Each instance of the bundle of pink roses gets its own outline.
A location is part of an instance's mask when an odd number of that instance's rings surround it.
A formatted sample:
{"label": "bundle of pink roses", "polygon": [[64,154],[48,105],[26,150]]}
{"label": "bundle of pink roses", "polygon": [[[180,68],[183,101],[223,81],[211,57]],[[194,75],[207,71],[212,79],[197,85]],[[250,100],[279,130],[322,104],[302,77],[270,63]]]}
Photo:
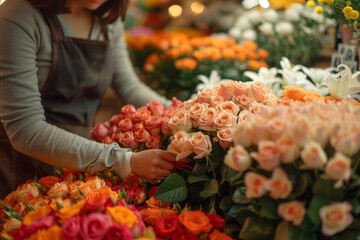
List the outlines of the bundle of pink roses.
{"label": "bundle of pink roses", "polygon": [[167,124],[169,120],[173,115],[177,108],[181,107],[183,103],[175,98],[173,98],[173,104],[165,110],[165,107],[156,101],[152,101],[137,109],[132,105],[125,105],[121,110],[119,114],[114,116],[107,122],[98,124],[93,128],[92,133],[93,139],[96,141],[108,144],[116,142],[122,146],[133,150],[154,149],[161,149],[163,141],[166,137],[171,135],[171,129],[168,128]]}
{"label": "bundle of pink roses", "polygon": [[[235,175],[239,177],[236,182],[230,182],[236,187],[232,195],[233,205],[239,210],[230,214],[234,217],[241,216],[244,209],[249,210],[256,214],[238,222],[243,225],[239,237],[243,239],[250,239],[253,235],[270,237],[288,235],[288,239],[320,239],[334,237],[334,239],[357,239],[360,235],[360,227],[355,223],[359,221],[360,207],[360,189],[358,181],[360,174],[360,109],[352,99],[344,99],[340,101],[293,102],[288,105],[279,104],[275,107],[263,109],[256,115],[240,120],[236,127],[232,130],[234,146],[229,149],[224,160],[225,164],[235,171]],[[266,225],[270,230],[265,233],[258,230]]]}

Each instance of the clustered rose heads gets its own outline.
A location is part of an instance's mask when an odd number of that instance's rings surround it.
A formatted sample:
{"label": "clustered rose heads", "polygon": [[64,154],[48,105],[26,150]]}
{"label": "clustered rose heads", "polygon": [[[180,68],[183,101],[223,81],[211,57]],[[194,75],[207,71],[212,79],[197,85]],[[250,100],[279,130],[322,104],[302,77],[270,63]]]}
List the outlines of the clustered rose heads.
{"label": "clustered rose heads", "polygon": [[[360,109],[352,99],[345,99],[340,101],[293,102],[288,105],[280,104],[243,119],[232,129],[234,146],[230,148],[225,157],[224,161],[230,168],[244,173],[245,194],[248,199],[257,199],[267,194],[275,200],[282,199],[281,203],[278,207],[278,213],[284,220],[289,221],[298,227],[302,222],[306,213],[305,202],[293,201],[284,202],[290,195],[296,182],[294,176],[290,176],[284,171],[286,164],[291,164],[304,170],[316,170],[326,178],[336,181],[334,188],[339,188],[352,177],[351,157],[360,151]],[[322,231],[324,235],[330,236],[342,231],[352,223],[353,219],[351,213],[352,205],[346,202],[341,202],[323,206],[320,211],[320,217],[322,221]],[[329,158],[325,150],[329,145],[333,147],[335,151]]]}
{"label": "clustered rose heads", "polygon": [[171,129],[166,125],[177,109],[182,106],[182,102],[173,97],[173,104],[165,110],[165,107],[156,101],[152,101],[137,109],[132,105],[125,105],[121,110],[120,114],[114,116],[107,122],[98,124],[93,128],[92,133],[93,139],[96,141],[109,144],[116,142],[122,146],[133,150],[138,148],[140,144],[144,144],[145,147],[149,149],[162,149],[162,136],[171,136]]}
{"label": "clustered rose heads", "polygon": [[190,100],[184,102],[184,106],[178,109],[169,121],[168,125],[173,132],[172,140],[167,150],[177,155],[177,160],[187,157],[194,153],[194,158],[199,159],[207,156],[211,153],[213,142],[218,141],[223,148],[230,148],[233,144],[232,129],[238,121],[243,120],[252,115],[256,114],[263,109],[277,102],[277,98],[271,93],[271,89],[267,88],[260,82],[251,82],[245,83],[228,80],[221,82],[219,86],[215,88],[199,91],[196,97]]}
{"label": "clustered rose heads", "polygon": [[225,222],[219,215],[210,213],[206,214],[200,211],[189,211],[184,213],[178,214],[174,214],[164,215],[157,218],[154,224],[154,228],[156,235],[162,238],[167,239],[175,240],[186,239],[204,239],[204,235],[208,235],[208,239],[212,239],[213,235],[214,235],[214,239],[219,239],[221,238],[215,238],[215,235],[220,237],[224,240],[232,240],[229,236],[224,233],[220,233],[221,229],[225,226]]}

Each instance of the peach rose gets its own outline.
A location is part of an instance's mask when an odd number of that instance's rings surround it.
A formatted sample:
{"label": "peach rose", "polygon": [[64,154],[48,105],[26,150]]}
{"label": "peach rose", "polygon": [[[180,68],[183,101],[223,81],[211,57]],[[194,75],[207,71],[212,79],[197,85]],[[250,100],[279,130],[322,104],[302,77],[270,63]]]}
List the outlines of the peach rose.
{"label": "peach rose", "polygon": [[136,107],[135,109],[134,105],[128,104],[130,105],[126,105],[122,107],[120,113],[123,117],[124,118],[128,118],[132,119],[136,112]]}
{"label": "peach rose", "polygon": [[334,203],[321,207],[319,211],[319,215],[321,219],[322,223],[322,227],[321,229],[323,234],[327,236],[331,236],[344,230],[352,223],[354,219],[352,215],[351,216],[352,205],[348,202],[341,202],[339,203]]}
{"label": "peach rose", "polygon": [[235,85],[235,81],[231,80],[224,80],[220,82],[220,86],[217,89],[217,95],[219,95],[223,97],[225,101],[228,101],[233,99],[234,93],[233,89]]}
{"label": "peach rose", "polygon": [[243,122],[249,119],[253,116],[254,116],[254,114],[247,110],[242,110],[244,111],[241,111],[238,117],[239,121],[238,119],[239,122]]}
{"label": "peach rose", "polygon": [[271,140],[270,139],[270,133],[268,132],[267,125],[266,126],[267,119],[263,117],[257,116],[255,122],[252,122],[249,120],[251,122],[250,126],[250,137],[253,144],[259,145],[261,141]]}
{"label": "peach rose", "polygon": [[223,128],[217,132],[217,137],[219,138],[219,142],[222,147],[224,148],[228,148],[232,146],[233,145],[232,134],[232,128]]}
{"label": "peach rose", "polygon": [[243,95],[247,96],[248,94],[248,93],[250,86],[251,83],[249,82],[242,82],[238,81],[240,82],[235,82],[233,88],[234,93],[236,97]]}
{"label": "peach rose", "polygon": [[250,105],[253,100],[245,95],[246,94],[241,94],[243,95],[236,96],[235,100],[240,107],[244,109],[248,109]]}
{"label": "peach rose", "polygon": [[312,169],[320,168],[321,167],[325,165],[327,161],[327,156],[324,150],[319,143],[313,141],[309,141],[311,142],[306,143],[301,153],[301,157],[307,168]]}
{"label": "peach rose", "polygon": [[91,188],[90,184],[87,184],[81,181],[77,181],[69,185],[70,189],[70,193],[71,199],[74,199],[78,201],[81,200],[85,199],[88,194],[91,190]]}
{"label": "peach rose", "polygon": [[145,128],[145,126],[143,122],[135,122],[137,123],[133,123],[133,131],[137,131],[137,130]]}
{"label": "peach rose", "polygon": [[213,108],[209,107],[203,111],[197,123],[198,123],[200,129],[207,131],[215,131],[214,122],[215,119],[218,113],[215,108]]}
{"label": "peach rose", "polygon": [[201,132],[196,132],[191,136],[190,141],[191,145],[193,148],[194,153],[197,154],[194,158],[195,159],[199,159],[208,156],[212,150],[212,146],[211,141],[208,135],[205,135]]}
{"label": "peach rose", "polygon": [[259,198],[266,194],[267,192],[267,188],[266,190],[265,183],[266,183],[268,179],[264,176],[250,171],[246,173],[244,177],[245,190],[245,194],[248,199]]}
{"label": "peach rose", "polygon": [[172,130],[173,129],[169,128],[168,123],[170,119],[170,118],[164,116],[161,120],[161,133],[166,136],[171,136],[172,134]]}
{"label": "peach rose", "polygon": [[211,99],[212,97],[217,95],[216,90],[217,89],[203,89],[202,91],[198,91],[197,96],[200,103],[205,103],[210,104]]}
{"label": "peach rose", "polygon": [[216,106],[216,110],[219,111],[223,111],[228,112],[235,116],[237,115],[240,109],[239,108],[234,102],[230,101],[225,101],[221,103]]}
{"label": "peach rose", "polygon": [[268,97],[268,95],[271,91],[272,90],[268,87],[264,86],[262,82],[258,81],[256,81],[251,84],[249,89],[248,96],[249,98],[253,98],[256,100],[254,101],[260,102],[266,100]]}
{"label": "peach rose", "polygon": [[210,232],[213,226],[210,222],[210,220],[203,211],[189,211],[187,212],[181,213],[178,217],[179,220],[182,225],[188,230],[194,234],[197,235],[204,233]]}
{"label": "peach rose", "polygon": [[29,184],[24,184],[21,188],[16,191],[16,195],[14,197],[18,202],[22,202],[25,203],[30,201],[34,198],[36,198],[38,197],[40,193],[38,187],[34,184],[36,183],[31,183]]}
{"label": "peach rose", "polygon": [[102,139],[101,143],[108,144],[110,144],[116,141],[112,138],[113,137],[107,136],[106,137]]}
{"label": "peach rose", "polygon": [[235,126],[237,118],[231,113],[229,112],[223,111],[219,111],[215,119],[214,120],[214,124],[216,129],[230,128],[234,126]]}
{"label": "peach rose", "polygon": [[254,101],[253,101],[250,105],[248,109],[251,113],[255,114],[259,114],[265,111],[268,111],[269,109],[270,108],[262,103],[258,103]]}
{"label": "peach rose", "polygon": [[271,139],[276,140],[280,138],[281,138],[282,135],[287,132],[287,120],[279,117],[274,117],[268,121],[267,126],[268,132],[270,133]]}
{"label": "peach rose", "polygon": [[[18,202],[13,209],[16,213],[17,212],[20,217],[24,217],[28,212],[26,204],[22,202]],[[33,201],[34,199],[38,199],[40,198],[35,198],[30,201]]]}
{"label": "peach rose", "polygon": [[351,159],[347,157],[341,153],[337,152],[333,158],[331,158],[326,166],[325,171],[326,177],[327,175],[330,179],[339,180],[349,180],[352,174],[351,163]]}
{"label": "peach rose", "polygon": [[107,135],[109,131],[107,127],[102,123],[98,124],[96,124],[92,130],[91,132],[92,136],[92,137],[96,139],[96,141],[101,141],[106,135],[107,137]]}
{"label": "peach rose", "polygon": [[165,107],[157,101],[152,101],[146,104],[146,105],[150,111],[152,115],[157,116],[159,117],[163,115],[165,110]]}
{"label": "peach rose", "polygon": [[324,145],[328,142],[329,138],[326,125],[325,125],[323,121],[320,121],[316,124],[315,122],[311,127],[311,138],[316,142],[317,142],[322,146],[326,146]]}
{"label": "peach rose", "polygon": [[144,143],[148,141],[150,137],[150,133],[144,128],[142,129],[137,130],[134,134],[135,141],[142,143]]}
{"label": "peach rose", "polygon": [[186,132],[192,129],[192,123],[190,119],[190,115],[189,112],[185,111],[180,111],[178,110],[170,120],[168,124],[169,127],[175,132],[182,130],[182,131],[186,131]]}
{"label": "peach rose", "polygon": [[299,156],[299,148],[296,144],[294,140],[290,138],[285,138],[285,137],[276,141],[276,146],[277,144],[279,151],[280,149],[281,156],[280,154],[280,159],[282,163],[291,163],[295,161]]}
{"label": "peach rose", "polygon": [[135,122],[142,122],[147,120],[150,116],[151,112],[148,110],[144,108],[139,108],[134,115],[132,119]]}
{"label": "peach rose", "polygon": [[169,119],[172,118],[172,117],[175,113],[176,112],[176,108],[174,107],[170,107],[166,109],[164,113],[164,117],[168,117]]}
{"label": "peach rose", "polygon": [[49,200],[47,199],[37,198],[33,198],[35,199],[32,199],[29,203],[36,209],[40,207],[42,207],[48,204],[49,202]]}
{"label": "peach rose", "polygon": [[149,131],[151,135],[159,134],[161,130],[161,118],[157,116],[150,116],[145,122],[145,128]]}
{"label": "peach rose", "polygon": [[250,157],[248,153],[244,147],[240,145],[237,145],[232,148],[229,149],[224,159],[224,163],[230,167],[231,168],[237,171],[242,172],[246,171],[250,167],[252,162]]}
{"label": "peach rose", "polygon": [[284,220],[292,222],[295,226],[300,226],[303,221],[306,211],[306,210],[302,202],[298,201],[290,201],[292,202],[287,202],[279,204],[278,209],[278,213]]}
{"label": "peach rose", "polygon": [[289,179],[286,173],[282,168],[279,167],[274,170],[272,174],[272,178],[268,180],[265,184],[266,189],[270,192],[269,195],[274,199],[283,199],[287,198],[290,194],[293,188],[292,182]]}
{"label": "peach rose", "polygon": [[174,136],[174,138],[168,146],[167,149],[168,151],[177,155],[176,157],[176,161],[178,161],[185,158],[193,153],[193,148],[190,142],[190,138],[189,137],[185,131],[178,131]]}
{"label": "peach rose", "polygon": [[250,135],[250,131],[247,125],[248,124],[242,123],[238,124],[237,125],[232,131],[232,136],[234,144],[235,145],[241,145],[246,148],[250,147],[252,143],[251,140]]}
{"label": "peach rose", "polygon": [[119,124],[119,128],[123,131],[128,131],[132,129],[133,127],[133,123],[131,119],[127,118],[120,120],[118,126]]}
{"label": "peach rose", "polygon": [[149,139],[146,143],[146,147],[149,149],[161,149],[162,145],[161,138],[159,134],[154,134],[156,135],[151,135]]}
{"label": "peach rose", "polygon": [[131,149],[135,149],[137,148],[139,144],[135,139],[135,137],[133,131],[126,131],[120,135],[119,142],[120,143],[126,147]]}
{"label": "peach rose", "polygon": [[207,107],[207,104],[195,103],[189,110],[191,120],[194,127],[198,127],[197,121],[200,119],[201,115],[203,112]]}
{"label": "peach rose", "polygon": [[221,96],[217,95],[212,97],[211,97],[209,106],[211,107],[215,107],[223,102],[224,102],[224,98]]}
{"label": "peach rose", "polygon": [[258,153],[254,152],[250,154],[259,164],[261,168],[267,171],[271,171],[275,169],[276,167],[280,165],[280,151],[275,142],[265,140],[260,142],[258,146]]}
{"label": "peach rose", "polygon": [[8,234],[12,236],[16,236],[21,226],[21,221],[18,220],[12,217],[3,225],[3,230]]}
{"label": "peach rose", "polygon": [[331,138],[331,143],[337,152],[340,152],[348,156],[353,156],[355,153],[359,151],[360,147],[360,131],[356,131],[343,130],[339,132],[338,132],[337,136]]}
{"label": "peach rose", "polygon": [[69,184],[66,182],[62,182],[58,183],[55,183],[50,189],[47,193],[48,197],[55,199],[59,198],[63,199],[67,197],[70,191]]}
{"label": "peach rose", "polygon": [[95,176],[96,177],[87,178],[85,183],[89,185],[91,189],[98,189],[106,185],[107,184],[103,181],[105,180],[100,179],[99,177]]}

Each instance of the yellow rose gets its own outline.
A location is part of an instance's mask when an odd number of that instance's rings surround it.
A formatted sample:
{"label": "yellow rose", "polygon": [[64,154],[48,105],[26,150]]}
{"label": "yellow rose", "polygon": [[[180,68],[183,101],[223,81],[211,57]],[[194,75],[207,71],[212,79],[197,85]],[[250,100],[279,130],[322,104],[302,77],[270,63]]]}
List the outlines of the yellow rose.
{"label": "yellow rose", "polygon": [[113,222],[117,223],[118,224],[123,224],[130,228],[132,228],[133,225],[139,222],[138,218],[137,217],[134,212],[127,208],[122,206],[117,206],[113,207],[108,207],[106,213],[110,215],[112,218]]}

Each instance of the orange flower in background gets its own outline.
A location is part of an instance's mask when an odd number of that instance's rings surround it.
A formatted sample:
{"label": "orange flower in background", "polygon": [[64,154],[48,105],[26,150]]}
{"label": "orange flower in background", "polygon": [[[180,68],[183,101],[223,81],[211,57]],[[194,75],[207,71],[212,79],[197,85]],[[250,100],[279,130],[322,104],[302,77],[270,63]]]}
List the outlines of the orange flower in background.
{"label": "orange flower in background", "polygon": [[135,213],[126,207],[122,206],[116,206],[114,207],[108,207],[106,211],[106,213],[110,215],[112,218],[113,222],[117,224],[121,224],[125,225],[131,229],[134,224],[139,223],[139,221]]}
{"label": "orange flower in background", "polygon": [[225,59],[236,59],[236,53],[233,49],[229,48],[227,48],[223,49],[223,52],[222,52]]}
{"label": "orange flower in background", "polygon": [[60,240],[61,238],[61,233],[62,231],[60,226],[56,225],[53,226],[52,225],[49,229],[45,229],[39,230],[35,233],[30,236],[29,239],[30,240],[50,240],[48,239],[55,240]]}
{"label": "orange flower in background", "polygon": [[258,49],[257,53],[260,58],[263,59],[267,59],[269,55],[269,54],[266,50],[262,49]]}
{"label": "orange flower in background", "polygon": [[283,9],[288,9],[290,8],[292,4],[297,3],[304,4],[306,0],[269,0],[270,3],[273,8],[277,10],[278,9],[285,8]]}
{"label": "orange flower in background", "polygon": [[168,214],[168,215],[172,214],[176,214],[179,213],[175,210],[164,208],[145,208],[140,211],[141,216],[144,222],[153,226],[154,226],[156,219],[163,215],[164,214]]}
{"label": "orange flower in background", "polygon": [[154,65],[159,61],[159,56],[155,53],[154,53],[147,57],[147,59],[145,61],[143,68],[143,70],[145,73],[153,70],[154,69]]}
{"label": "orange flower in background", "polygon": [[231,47],[238,53],[241,53],[242,54],[246,52],[246,48],[242,45],[237,44]]}
{"label": "orange flower in background", "polygon": [[210,232],[213,226],[210,222],[210,220],[206,215],[204,212],[198,211],[189,211],[179,215],[179,220],[184,227],[191,232],[196,235],[200,234],[201,233]]}
{"label": "orange flower in background", "polygon": [[248,63],[247,62],[249,68],[253,70],[258,70],[261,66],[260,62],[255,60],[249,60]]}
{"label": "orange flower in background", "polygon": [[245,53],[240,53],[238,54],[236,59],[242,62],[245,62],[247,58]]}
{"label": "orange flower in background", "polygon": [[49,206],[43,206],[45,207],[41,207],[30,212],[25,216],[23,220],[23,224],[28,226],[29,225],[35,221],[45,216],[46,216],[50,215],[53,211],[53,209]]}
{"label": "orange flower in background", "polygon": [[232,238],[226,234],[224,233],[219,232],[221,231],[215,230],[210,234],[208,235],[208,239],[211,240],[232,240]]}
{"label": "orange flower in background", "polygon": [[204,60],[206,57],[205,53],[203,51],[197,50],[193,52],[192,55],[192,56],[200,62]]}
{"label": "orange flower in background", "polygon": [[86,200],[82,200],[78,202],[75,205],[68,207],[61,208],[58,214],[59,219],[60,217],[60,222],[64,223],[73,216],[79,214],[81,210],[86,202]]}
{"label": "orange flower in background", "polygon": [[182,55],[182,53],[179,49],[175,48],[173,48],[168,50],[163,54],[162,54],[161,58],[164,59],[175,59]]}
{"label": "orange flower in background", "polygon": [[247,40],[244,40],[243,43],[244,47],[249,50],[252,51],[256,51],[258,48],[258,46],[255,42]]}
{"label": "orange flower in background", "polygon": [[193,70],[197,65],[197,61],[195,59],[191,58],[184,58],[180,59],[176,61],[175,62],[176,69],[177,68],[181,70],[187,69],[189,70]]}
{"label": "orange flower in background", "polygon": [[161,200],[159,200],[152,196],[149,200],[146,201],[147,206],[150,208],[169,208],[171,205],[172,204]]}
{"label": "orange flower in background", "polygon": [[58,182],[59,182],[63,181],[59,178],[55,176],[45,176],[47,177],[40,178],[38,182],[47,189],[50,189],[52,185]]}
{"label": "orange flower in background", "polygon": [[295,100],[302,101],[304,97],[305,96],[306,96],[305,90],[303,88],[295,86],[285,86],[283,91],[282,93],[284,98],[287,98]]}
{"label": "orange flower in background", "polygon": [[254,51],[250,50],[248,51],[246,51],[247,58],[253,60],[255,60],[259,58],[258,54]]}

